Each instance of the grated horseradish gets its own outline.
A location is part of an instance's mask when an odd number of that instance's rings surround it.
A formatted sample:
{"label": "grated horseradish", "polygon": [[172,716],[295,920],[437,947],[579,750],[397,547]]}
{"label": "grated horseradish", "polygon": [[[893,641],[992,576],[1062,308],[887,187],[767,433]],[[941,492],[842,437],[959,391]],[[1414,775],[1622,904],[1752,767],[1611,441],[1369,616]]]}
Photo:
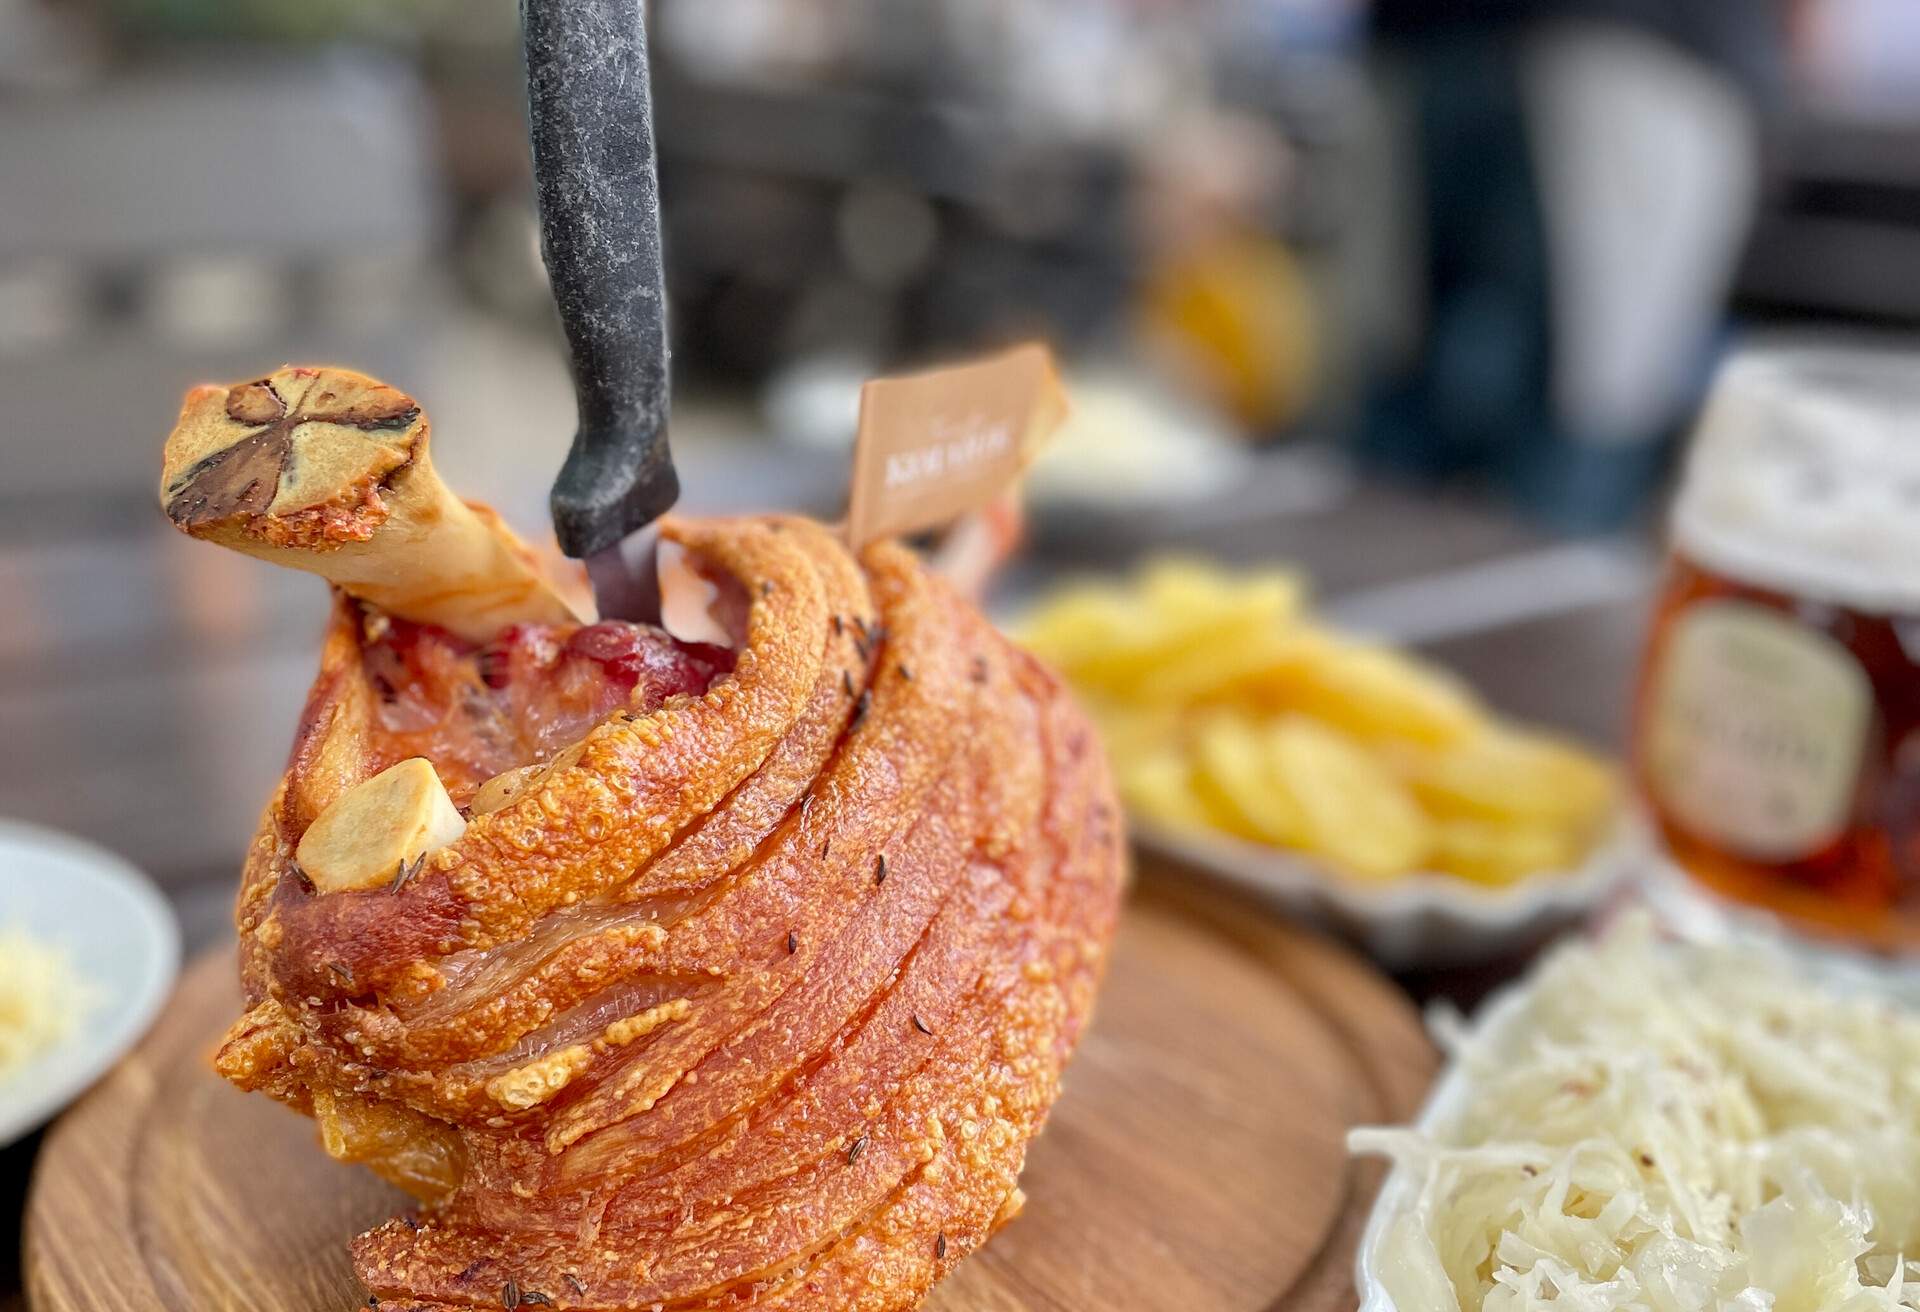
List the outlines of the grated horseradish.
{"label": "grated horseradish", "polygon": [[84,987],[60,948],[35,939],[18,929],[0,928],[0,1082],[6,1079],[24,1063],[64,1037],[76,1023],[84,998]]}

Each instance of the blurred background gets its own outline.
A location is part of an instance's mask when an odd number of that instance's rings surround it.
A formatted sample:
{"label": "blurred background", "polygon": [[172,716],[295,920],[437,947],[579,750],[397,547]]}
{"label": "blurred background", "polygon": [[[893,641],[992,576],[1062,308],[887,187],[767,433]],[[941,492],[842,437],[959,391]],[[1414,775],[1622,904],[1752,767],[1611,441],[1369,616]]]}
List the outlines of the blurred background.
{"label": "blurred background", "polygon": [[[1893,0],[657,0],[652,29],[676,357],[673,438],[690,509],[780,504],[838,514],[860,378],[1036,335],[1053,341],[1067,366],[1080,417],[1033,477],[1031,550],[1002,580],[1004,607],[1063,570],[1121,566],[1166,546],[1302,565],[1333,620],[1419,647],[1462,673],[1498,707],[1615,747],[1622,737],[1673,453],[1716,360],[1736,344],[1815,333],[1901,343],[1920,321],[1920,4]],[[491,0],[0,0],[0,812],[77,832],[125,853],[177,895],[193,942],[223,923],[238,857],[288,743],[324,612],[320,583],[185,541],[155,509],[159,447],[184,387],[301,360],[358,366],[423,398],[449,480],[536,534],[573,425],[570,391],[536,248],[515,8]]]}

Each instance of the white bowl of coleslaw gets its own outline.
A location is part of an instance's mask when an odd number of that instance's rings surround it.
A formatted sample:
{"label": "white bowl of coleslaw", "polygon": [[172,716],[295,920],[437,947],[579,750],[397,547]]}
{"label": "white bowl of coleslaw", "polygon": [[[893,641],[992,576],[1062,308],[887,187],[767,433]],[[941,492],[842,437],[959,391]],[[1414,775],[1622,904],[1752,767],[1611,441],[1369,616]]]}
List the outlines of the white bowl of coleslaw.
{"label": "white bowl of coleslaw", "polygon": [[1554,950],[1528,980],[1491,1000],[1471,1027],[1435,1026],[1454,1056],[1413,1127],[1354,1131],[1352,1147],[1394,1160],[1361,1242],[1356,1271],[1363,1312],[1585,1312],[1729,1309],[1733,1312],[1860,1312],[1919,1307],[1920,1205],[1920,1015],[1893,995],[1907,980],[1804,957],[1780,941],[1742,931],[1701,944],[1659,940],[1646,916],[1632,915],[1596,941],[1575,941]]}

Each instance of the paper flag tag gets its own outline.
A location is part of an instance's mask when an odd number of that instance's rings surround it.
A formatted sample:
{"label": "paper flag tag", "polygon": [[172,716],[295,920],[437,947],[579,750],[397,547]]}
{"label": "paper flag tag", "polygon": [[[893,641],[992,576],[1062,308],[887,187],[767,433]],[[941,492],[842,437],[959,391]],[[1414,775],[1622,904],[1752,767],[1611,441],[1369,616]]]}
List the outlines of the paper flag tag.
{"label": "paper flag tag", "polygon": [[848,544],[856,550],[878,538],[910,534],[945,524],[987,503],[1018,476],[1043,442],[1067,416],[1067,401],[1048,348],[1029,343],[979,362],[867,382],[862,390],[848,517]]}

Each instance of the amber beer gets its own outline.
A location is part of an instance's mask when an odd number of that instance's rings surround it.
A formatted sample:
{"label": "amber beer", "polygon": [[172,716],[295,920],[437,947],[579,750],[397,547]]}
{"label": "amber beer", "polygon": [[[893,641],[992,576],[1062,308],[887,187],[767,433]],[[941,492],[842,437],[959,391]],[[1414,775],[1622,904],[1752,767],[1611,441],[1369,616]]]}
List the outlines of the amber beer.
{"label": "amber beer", "polygon": [[1809,931],[1889,950],[1920,949],[1920,538],[1920,357],[1826,351],[1777,351],[1738,357],[1723,370],[1696,433],[1671,528],[1671,554],[1653,620],[1635,709],[1634,770],[1638,787],[1679,873],[1715,898],[1766,909]]}

